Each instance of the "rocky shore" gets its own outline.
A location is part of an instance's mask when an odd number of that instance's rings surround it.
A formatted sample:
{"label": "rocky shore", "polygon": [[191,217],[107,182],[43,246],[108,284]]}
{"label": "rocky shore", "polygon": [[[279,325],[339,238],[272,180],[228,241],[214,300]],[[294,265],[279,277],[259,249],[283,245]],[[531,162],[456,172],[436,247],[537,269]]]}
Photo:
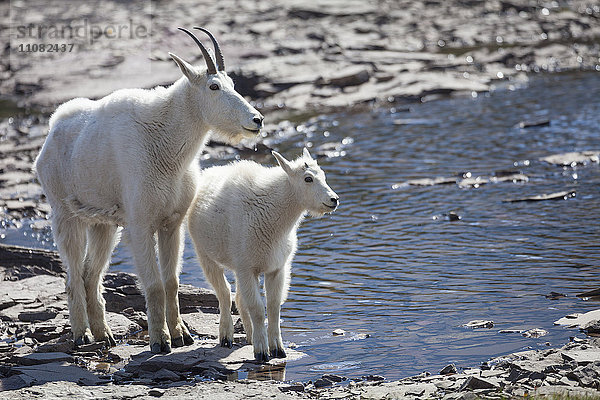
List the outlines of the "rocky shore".
{"label": "rocky shore", "polygon": [[[148,350],[144,301],[133,276],[126,273],[109,273],[105,279],[108,321],[118,342],[116,347],[106,348],[100,342],[75,348],[70,335],[63,271],[56,253],[1,245],[0,287],[0,398],[12,399],[47,398],[62,398],[66,393],[78,397],[125,399],[143,397],[225,399],[256,398],[382,399],[392,398],[483,399],[519,398],[531,395],[563,394],[600,397],[600,340],[575,338],[562,348],[525,351],[490,360],[475,368],[459,368],[450,364],[434,375],[427,372],[395,382],[386,382],[385,377],[372,375],[350,380],[340,375],[324,375],[313,382],[285,382],[285,363],[304,356],[299,350],[289,349],[287,359],[263,365],[254,363],[252,348],[246,344],[241,323],[237,323],[233,349],[221,348],[218,343],[218,302],[211,291],[181,284],[179,296],[183,319],[196,340],[193,346],[175,349],[168,355],[153,355]],[[573,315],[556,322],[579,326],[584,324],[588,332],[596,332],[600,310],[583,315]]]}
{"label": "rocky shore", "polygon": [[[515,84],[527,79],[528,73],[580,70],[600,70],[600,6],[584,0],[554,1],[521,0],[467,1],[388,1],[330,0],[315,2],[288,0],[241,2],[229,0],[199,4],[195,1],[161,2],[125,2],[103,3],[93,10],[88,3],[48,2],[38,0],[25,3],[0,2],[0,33],[11,40],[0,57],[0,90],[4,96],[15,99],[22,105],[53,108],[57,103],[79,96],[99,97],[121,87],[150,87],[171,82],[181,75],[167,54],[171,51],[203,66],[198,49],[177,27],[205,26],[217,35],[224,51],[228,68],[240,91],[258,104],[265,113],[281,108],[303,112],[375,103],[383,104],[426,99],[458,93],[485,92],[499,85]],[[102,32],[97,38],[72,39],[67,32],[52,41],[49,32],[53,26],[61,28],[84,25]],[[73,51],[48,53],[18,51],[20,45],[45,42],[74,43]],[[112,27],[123,24],[138,34],[115,36]]]}

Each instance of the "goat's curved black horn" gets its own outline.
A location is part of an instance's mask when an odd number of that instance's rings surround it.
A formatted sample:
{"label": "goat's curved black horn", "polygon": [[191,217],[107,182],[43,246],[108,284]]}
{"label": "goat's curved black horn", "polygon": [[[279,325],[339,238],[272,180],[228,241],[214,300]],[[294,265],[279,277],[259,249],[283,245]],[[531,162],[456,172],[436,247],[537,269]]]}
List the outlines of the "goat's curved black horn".
{"label": "goat's curved black horn", "polygon": [[202,31],[206,33],[210,38],[215,48],[216,60],[217,67],[219,71],[225,71],[225,67],[224,58],[222,52],[218,43],[216,39],[212,33],[206,29],[201,27],[195,26],[194,25],[193,29],[197,29]]}
{"label": "goat's curved black horn", "polygon": [[178,29],[184,32],[189,35],[193,39],[200,49],[202,53],[206,63],[208,71],[208,74],[216,74],[217,72],[214,61],[212,57],[205,47],[194,34],[185,28],[179,27]]}

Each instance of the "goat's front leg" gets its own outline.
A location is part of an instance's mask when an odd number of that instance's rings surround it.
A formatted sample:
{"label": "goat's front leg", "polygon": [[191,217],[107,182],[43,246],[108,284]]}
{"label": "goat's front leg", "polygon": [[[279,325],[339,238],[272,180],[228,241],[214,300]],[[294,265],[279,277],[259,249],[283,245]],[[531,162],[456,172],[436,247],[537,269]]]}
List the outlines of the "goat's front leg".
{"label": "goat's front leg", "polygon": [[167,353],[171,351],[171,342],[165,319],[165,291],[156,260],[156,255],[154,235],[151,229],[136,226],[133,224],[129,224],[129,236],[131,247],[135,262],[138,276],[140,280],[145,294],[148,322],[148,328],[150,339],[150,346],[152,353],[158,353],[163,352]]}
{"label": "goat's front leg", "polygon": [[180,315],[178,294],[179,280],[179,276],[181,268],[183,249],[183,227],[180,220],[158,231],[158,246],[161,271],[165,289],[166,298],[165,302],[166,312],[166,321],[171,337],[171,342],[174,347],[180,347],[193,344],[193,340],[186,326],[184,325]]}
{"label": "goat's front leg", "polygon": [[280,270],[265,274],[265,287],[267,303],[268,335],[269,352],[272,358],[285,358],[286,354],[283,348],[283,344],[280,329],[280,307],[283,301],[283,296],[287,291],[286,284],[287,284],[284,271]]}
{"label": "goat's front leg", "polygon": [[269,359],[267,334],[264,323],[265,315],[265,308],[261,298],[258,277],[250,269],[246,272],[241,272],[238,268],[237,277],[237,289],[240,293],[239,294],[242,298],[243,307],[248,311],[252,324],[252,342],[254,351],[254,355],[257,361],[266,363]]}

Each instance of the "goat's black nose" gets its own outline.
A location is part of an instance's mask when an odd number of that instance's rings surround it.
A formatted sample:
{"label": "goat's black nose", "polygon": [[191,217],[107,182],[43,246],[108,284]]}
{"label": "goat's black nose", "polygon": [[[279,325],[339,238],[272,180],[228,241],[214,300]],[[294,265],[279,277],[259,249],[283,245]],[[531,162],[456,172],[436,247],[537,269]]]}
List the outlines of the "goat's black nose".
{"label": "goat's black nose", "polygon": [[259,116],[261,117],[257,116],[253,118],[253,122],[255,122],[258,126],[262,126],[262,125],[264,118],[265,117]]}

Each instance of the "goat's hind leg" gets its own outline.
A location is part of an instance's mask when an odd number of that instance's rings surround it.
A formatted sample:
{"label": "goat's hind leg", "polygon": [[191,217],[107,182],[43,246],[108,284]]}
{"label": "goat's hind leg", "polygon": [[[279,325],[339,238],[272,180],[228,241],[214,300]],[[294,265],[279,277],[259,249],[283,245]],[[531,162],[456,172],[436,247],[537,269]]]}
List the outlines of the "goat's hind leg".
{"label": "goat's hind leg", "polygon": [[252,344],[252,334],[253,330],[251,318],[246,306],[243,301],[243,299],[241,295],[241,291],[239,287],[239,283],[236,283],[236,298],[235,296],[236,307],[240,315],[246,335],[246,339],[248,344]]}
{"label": "goat's hind leg", "polygon": [[102,279],[105,273],[108,268],[110,256],[117,242],[117,228],[115,225],[103,224],[95,224],[88,227],[88,235],[87,254],[85,260],[84,282],[87,295],[87,312],[91,331],[96,341],[103,341],[112,346],[116,345],[114,338],[105,318],[105,301],[102,294]]}
{"label": "goat's hind leg", "polygon": [[219,302],[220,315],[219,332],[219,337],[221,346],[231,348],[233,344],[233,337],[234,333],[233,320],[231,314],[231,293],[230,286],[224,274],[224,269],[220,266],[208,258],[199,255],[199,260],[205,275],[207,279],[214,289]]}
{"label": "goat's hind leg", "polygon": [[183,227],[180,220],[158,231],[158,240],[159,256],[162,278],[165,288],[165,294],[166,298],[165,303],[166,321],[171,337],[171,342],[173,347],[180,347],[193,344],[193,339],[183,322],[180,315],[178,294],[179,282],[179,276],[181,269],[183,250]]}
{"label": "goat's hind leg", "polygon": [[267,327],[270,357],[275,358],[285,358],[286,354],[284,350],[283,345],[280,328],[280,308],[285,296],[287,293],[287,286],[289,281],[284,270],[276,270],[276,271],[265,274],[265,286],[267,309],[268,329]]}
{"label": "goat's hind leg", "polygon": [[67,274],[66,288],[69,310],[69,315],[73,337],[76,346],[92,343],[92,335],[90,331],[87,310],[86,292],[84,282],[84,260],[86,248],[86,226],[81,220],[59,206],[54,206],[53,211],[52,229],[55,241],[62,260],[66,264]]}

